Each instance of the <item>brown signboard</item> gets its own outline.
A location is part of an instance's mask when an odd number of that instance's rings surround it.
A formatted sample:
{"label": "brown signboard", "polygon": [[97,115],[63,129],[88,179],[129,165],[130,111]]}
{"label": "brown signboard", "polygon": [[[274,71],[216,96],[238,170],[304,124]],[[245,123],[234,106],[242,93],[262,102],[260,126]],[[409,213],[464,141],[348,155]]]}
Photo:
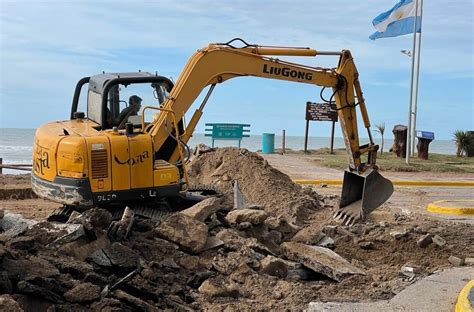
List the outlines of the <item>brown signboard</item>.
{"label": "brown signboard", "polygon": [[306,120],[313,121],[329,121],[338,122],[338,115],[335,109],[335,104],[323,103],[318,103],[306,102]]}

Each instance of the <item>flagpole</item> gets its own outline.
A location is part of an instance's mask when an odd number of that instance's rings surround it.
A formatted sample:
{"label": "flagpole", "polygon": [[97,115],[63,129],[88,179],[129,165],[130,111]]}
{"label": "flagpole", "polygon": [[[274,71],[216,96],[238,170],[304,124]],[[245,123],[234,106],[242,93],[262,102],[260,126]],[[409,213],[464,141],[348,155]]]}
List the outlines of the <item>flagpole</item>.
{"label": "flagpole", "polygon": [[[418,36],[418,40],[417,55],[416,59],[417,59],[416,79],[416,83],[414,99],[413,110],[413,120],[412,129],[413,127],[412,136],[412,155],[414,155],[415,143],[416,130],[417,108],[418,91],[419,83],[419,74],[420,62],[421,44],[422,32],[420,31]],[[420,29],[421,31],[422,18],[423,10],[423,0],[420,0]],[[416,18],[415,21],[416,23]]]}
{"label": "flagpole", "polygon": [[416,30],[417,18],[418,4],[418,0],[415,0],[415,15],[413,29],[413,34],[412,57],[411,71],[410,88],[410,95],[408,115],[408,127],[407,131],[406,150],[406,164],[409,165],[409,161],[411,153],[411,149],[412,119],[412,114],[413,92],[414,75],[415,63],[416,39]]}

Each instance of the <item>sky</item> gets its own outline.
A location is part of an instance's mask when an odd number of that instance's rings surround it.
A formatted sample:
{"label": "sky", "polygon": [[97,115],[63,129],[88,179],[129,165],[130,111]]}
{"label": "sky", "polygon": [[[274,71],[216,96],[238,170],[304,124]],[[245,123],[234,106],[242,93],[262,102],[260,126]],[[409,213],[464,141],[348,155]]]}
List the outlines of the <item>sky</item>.
{"label": "sky", "polygon": [[[407,124],[411,59],[399,51],[411,49],[412,35],[373,41],[367,37],[375,31],[370,21],[378,14],[391,8],[397,0],[274,1],[158,1],[107,1],[103,0],[85,1],[0,0],[0,128],[35,128],[49,121],[68,119],[75,84],[82,77],[104,72],[148,71],[171,77],[175,82],[191,54],[212,42],[225,42],[236,37],[244,38],[247,42],[263,45],[301,46],[324,50],[351,50],[360,75],[361,83],[372,125],[385,123],[388,132],[397,124]],[[474,130],[473,79],[474,71],[473,0],[448,1],[424,0],[424,7],[417,129],[434,132],[437,139],[451,139],[455,129]],[[217,86],[207,106],[196,132],[203,132],[205,122],[234,122],[251,124],[252,135],[267,132],[279,133],[285,128],[287,135],[303,135],[305,126],[305,105],[306,101],[319,102],[319,88],[312,86],[265,79],[244,77],[231,80]],[[334,67],[338,64],[336,57],[318,56],[313,58],[291,58],[308,65]],[[330,122],[311,122],[310,136],[330,136]],[[336,136],[342,136],[338,126]]]}

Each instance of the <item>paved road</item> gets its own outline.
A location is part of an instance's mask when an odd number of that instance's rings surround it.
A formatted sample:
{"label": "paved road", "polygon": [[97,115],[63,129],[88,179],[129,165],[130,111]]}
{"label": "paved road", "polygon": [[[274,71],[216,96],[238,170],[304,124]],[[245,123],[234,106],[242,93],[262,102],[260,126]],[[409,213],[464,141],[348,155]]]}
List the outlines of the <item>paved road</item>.
{"label": "paved road", "polygon": [[474,279],[474,267],[459,267],[442,271],[429,276],[411,285],[399,293],[390,300],[361,303],[354,303],[348,302],[344,303],[330,302],[323,303],[319,302],[314,302],[310,303],[307,311],[312,312],[327,312],[331,311],[346,312],[372,312],[385,311],[389,312],[402,311],[432,312],[441,311],[453,311],[459,292],[469,280]]}
{"label": "paved road", "polygon": [[[474,224],[474,216],[452,216],[440,214],[436,214],[426,211],[426,206],[430,203],[437,200],[474,200],[474,190],[470,187],[440,187],[396,186],[394,193],[387,203],[393,209],[399,210],[406,214],[418,213],[455,221]],[[286,155],[274,154],[261,155],[274,167],[287,174],[293,179],[342,179],[344,173],[340,170],[318,166],[314,160],[316,156],[310,155],[290,154]],[[383,172],[382,174],[389,179],[410,180],[474,180],[474,175],[470,174],[440,173],[428,172]],[[323,188],[318,188],[317,192],[321,194],[329,194],[340,195],[341,186],[330,186]]]}

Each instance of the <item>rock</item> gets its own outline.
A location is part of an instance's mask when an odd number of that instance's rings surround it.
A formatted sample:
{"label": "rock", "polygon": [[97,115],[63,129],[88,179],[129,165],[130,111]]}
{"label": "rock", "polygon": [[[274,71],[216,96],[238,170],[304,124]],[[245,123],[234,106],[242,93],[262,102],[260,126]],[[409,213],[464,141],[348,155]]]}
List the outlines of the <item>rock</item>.
{"label": "rock", "polygon": [[212,271],[200,271],[202,272],[198,272],[188,279],[187,284],[189,286],[195,289],[196,289],[206,280],[214,274]]}
{"label": "rock", "polygon": [[224,229],[217,233],[216,236],[217,238],[224,242],[225,246],[230,249],[235,250],[237,250],[241,248],[245,243],[245,239],[241,236],[238,233],[238,232],[232,229]]}
{"label": "rock", "polygon": [[17,283],[18,293],[24,294],[28,296],[32,296],[42,298],[46,300],[50,301],[54,303],[59,303],[63,302],[63,301],[62,297],[55,293],[40,286],[34,285],[28,282],[24,281],[21,281]]}
{"label": "rock", "polygon": [[181,213],[177,213],[170,216],[155,229],[156,233],[160,236],[172,242],[176,243],[185,250],[195,253],[201,252],[206,246],[208,234],[208,228],[206,224],[187,215]]}
{"label": "rock", "polygon": [[400,272],[401,274],[410,278],[411,279],[413,279],[416,275],[420,273],[420,267],[416,266],[411,266],[405,265],[401,267]]}
{"label": "rock", "polygon": [[178,257],[176,260],[179,265],[184,268],[184,269],[193,271],[197,269],[199,265],[199,257],[195,256],[185,255],[187,256]]}
{"label": "rock", "polygon": [[96,273],[92,272],[89,273],[88,272],[84,278],[83,282],[86,282],[101,286],[105,286],[108,282],[106,278]]}
{"label": "rock", "polygon": [[101,291],[100,287],[91,283],[87,282],[79,284],[64,294],[64,298],[69,302],[78,302],[76,303],[90,302],[94,301],[100,298],[100,291]]}
{"label": "rock", "polygon": [[181,213],[194,218],[202,222],[204,222],[208,217],[217,212],[221,210],[229,210],[223,206],[221,199],[216,197],[210,197],[200,202],[185,210],[181,211]]}
{"label": "rock", "polygon": [[305,244],[310,245],[315,245],[323,239],[326,235],[316,228],[311,226],[309,226],[302,229],[295,234],[291,239],[291,241]]}
{"label": "rock", "polygon": [[328,236],[324,236],[317,244],[318,246],[328,248],[333,248],[335,247],[335,243],[333,239],[332,238]]}
{"label": "rock", "polygon": [[108,267],[112,266],[112,264],[110,260],[105,253],[103,249],[99,249],[92,253],[88,258],[90,260],[96,264],[100,266]]}
{"label": "rock", "polygon": [[282,244],[282,252],[288,259],[299,262],[308,268],[316,272],[327,276],[336,281],[341,281],[346,277],[357,274],[365,274],[364,272],[351,264],[346,260],[331,250],[326,248],[314,246],[309,246],[304,244],[293,242],[286,242]]}
{"label": "rock", "polygon": [[244,222],[236,224],[235,228],[241,231],[248,230],[246,229],[251,229],[252,225],[252,223],[248,222]]}
{"label": "rock", "polygon": [[470,257],[466,258],[465,258],[464,262],[466,266],[467,265],[473,266],[474,264],[474,258],[468,258]]}
{"label": "rock", "polygon": [[282,292],[278,291],[275,291],[273,294],[273,298],[277,300],[279,300],[283,298],[284,297]]}
{"label": "rock", "polygon": [[375,249],[375,246],[373,242],[359,242],[359,244],[358,244],[361,249],[367,250],[371,250]]}
{"label": "rock", "polygon": [[452,265],[457,266],[462,266],[464,263],[463,259],[459,258],[455,256],[450,256],[448,259],[448,260]]}
{"label": "rock", "polygon": [[283,235],[282,233],[275,230],[271,230],[263,237],[265,241],[276,244],[277,245],[281,244],[281,243],[283,239]]}
{"label": "rock", "polygon": [[239,288],[237,284],[229,280],[226,280],[222,278],[210,278],[203,282],[198,289],[200,293],[207,297],[231,297],[236,298],[240,296]]}
{"label": "rock", "polygon": [[59,251],[65,254],[73,257],[81,261],[85,261],[89,257],[98,250],[105,248],[110,245],[110,240],[105,232],[99,234],[96,239],[91,241],[79,239],[68,243],[63,244],[59,249]]}
{"label": "rock", "polygon": [[241,263],[236,270],[235,270],[231,273],[229,277],[234,281],[238,283],[244,284],[247,278],[248,277],[256,273],[245,263]]}
{"label": "rock", "polygon": [[282,260],[276,257],[269,255],[260,261],[261,267],[261,271],[264,273],[281,278],[285,278],[286,277],[288,273],[288,269],[285,262]]}
{"label": "rock", "polygon": [[243,209],[239,209],[233,210],[228,213],[226,217],[226,219],[229,223],[234,224],[245,222],[249,222],[253,224],[253,225],[257,225],[263,223],[268,217],[268,213],[262,210],[249,209],[245,208]]}
{"label": "rock", "polygon": [[390,231],[390,235],[396,239],[399,239],[408,235],[408,231],[405,229],[401,229],[403,230],[394,230]]}
{"label": "rock", "polygon": [[388,223],[385,221],[380,221],[379,224],[380,227],[384,228],[388,226]]}
{"label": "rock", "polygon": [[120,220],[116,221],[112,221],[107,230],[108,236],[111,240],[119,241],[123,241],[127,238],[130,231],[134,222],[134,215],[135,217],[134,211],[127,206],[124,211]]}
{"label": "rock", "polygon": [[136,309],[133,309],[139,311],[152,312],[157,312],[161,310],[158,308],[137,297],[131,295],[121,290],[116,290],[112,293],[116,298],[123,302],[123,301],[126,302],[131,305]]}
{"label": "rock", "polygon": [[165,259],[159,262],[159,265],[166,268],[177,269],[181,268],[180,267],[175,261],[173,258],[165,258]]}
{"label": "rock", "polygon": [[276,217],[270,217],[264,221],[266,222],[265,223],[270,230],[274,230],[284,234],[285,238],[288,239],[294,236],[297,232],[301,230],[301,227],[299,227],[287,221],[284,217],[280,216]]}
{"label": "rock", "polygon": [[441,247],[445,245],[446,244],[446,240],[445,240],[441,237],[438,235],[434,235],[432,239],[433,243],[434,243],[439,246]]}
{"label": "rock", "polygon": [[13,297],[9,295],[3,294],[1,295],[0,296],[0,311],[17,312],[22,312],[24,311],[21,307],[19,303],[15,301]]}
{"label": "rock", "polygon": [[82,214],[77,211],[73,211],[69,217],[66,223],[73,223],[77,218],[81,216],[81,215]]}
{"label": "rock", "polygon": [[109,246],[103,249],[104,252],[107,257],[112,265],[122,268],[129,269],[135,269],[137,265],[139,257],[138,253],[128,247],[121,244],[116,241]]}
{"label": "rock", "polygon": [[93,208],[87,210],[84,212],[74,220],[74,224],[81,224],[87,227],[89,225],[93,228],[107,229],[112,221],[112,214],[108,211],[104,209]]}
{"label": "rock", "polygon": [[423,236],[417,241],[417,245],[421,248],[425,248],[426,247],[433,242],[432,237],[433,236],[429,233]]}
{"label": "rock", "polygon": [[29,251],[30,250],[35,249],[36,245],[36,241],[34,237],[28,236],[19,236],[21,237],[16,237],[10,240],[6,245],[10,248],[16,249]]}
{"label": "rock", "polygon": [[327,235],[331,237],[335,237],[337,233],[338,226],[334,225],[327,225],[323,227],[321,232],[326,235]]}

